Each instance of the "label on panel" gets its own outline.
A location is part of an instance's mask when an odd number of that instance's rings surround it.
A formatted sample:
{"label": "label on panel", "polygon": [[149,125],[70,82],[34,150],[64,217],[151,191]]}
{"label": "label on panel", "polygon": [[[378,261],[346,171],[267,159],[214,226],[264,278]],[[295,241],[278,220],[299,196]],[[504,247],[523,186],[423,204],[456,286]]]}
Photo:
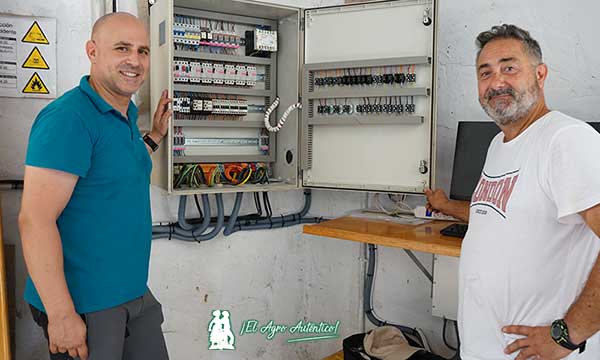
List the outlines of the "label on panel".
{"label": "label on panel", "polygon": [[4,14],[0,16],[0,96],[8,97],[56,98],[56,19],[52,18],[19,16]]}

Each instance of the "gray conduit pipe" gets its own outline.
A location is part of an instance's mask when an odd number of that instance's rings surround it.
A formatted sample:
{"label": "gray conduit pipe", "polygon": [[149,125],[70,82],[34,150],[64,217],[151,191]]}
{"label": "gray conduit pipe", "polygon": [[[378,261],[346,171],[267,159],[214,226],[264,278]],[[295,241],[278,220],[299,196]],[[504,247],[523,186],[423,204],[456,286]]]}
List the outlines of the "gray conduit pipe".
{"label": "gray conduit pipe", "polygon": [[241,205],[243,197],[243,193],[241,192],[237,192],[233,208],[226,227],[223,233],[226,236],[231,235],[229,234],[233,233],[233,229],[236,223]]}
{"label": "gray conduit pipe", "polygon": [[306,219],[302,219],[309,211],[311,204],[311,194],[310,190],[304,190],[305,201],[302,209],[297,213],[264,219],[257,221],[244,223],[238,222],[233,227],[232,231],[228,235],[238,231],[249,230],[256,230],[263,229],[278,228],[305,223],[314,223],[319,222],[322,218]]}
{"label": "gray conduit pipe", "polygon": [[323,219],[319,217],[309,218],[301,218],[297,216],[295,220],[289,220],[283,221],[279,218],[280,219],[273,219],[271,223],[268,222],[266,223],[263,222],[255,224],[237,224],[235,228],[232,232],[252,230],[271,229],[282,228],[300,224],[309,223],[318,223]]}
{"label": "gray conduit pipe", "polygon": [[[224,211],[222,194],[217,194],[215,195],[217,202],[217,220],[213,228],[210,232],[205,234],[203,233],[196,234],[196,230],[192,230],[190,231],[184,230],[177,226],[155,226],[154,225],[152,239],[168,237],[174,237],[180,240],[195,242],[206,241],[214,238],[220,232],[223,227],[224,221]],[[210,217],[205,215],[205,219],[208,218],[210,223]],[[203,224],[207,221],[204,219]]]}
{"label": "gray conduit pipe", "polygon": [[390,325],[399,328],[403,333],[408,334],[417,339],[423,344],[423,342],[418,333],[415,329],[401,325],[390,323],[384,320],[379,319],[375,313],[371,303],[373,292],[373,287],[377,254],[377,247],[373,244],[368,244],[368,260],[367,271],[365,275],[364,288],[364,310],[367,316],[368,320],[376,326],[381,326]]}
{"label": "gray conduit pipe", "polygon": [[[217,223],[210,232],[206,234],[202,234],[198,236],[194,236],[194,231],[191,232],[194,240],[199,241],[204,241],[212,239],[218,235],[222,228],[224,223],[224,210],[222,194],[217,194],[215,195],[217,202]],[[210,220],[210,216],[206,217],[211,221]]]}
{"label": "gray conduit pipe", "polygon": [[[272,224],[267,223],[265,224],[259,224],[243,225],[237,224],[232,232],[254,230],[273,229],[287,227],[300,224],[313,223],[320,223],[323,219],[319,217],[315,217],[313,218],[305,218],[293,221],[288,221],[283,223],[280,221],[273,221]],[[183,236],[178,228],[171,228],[168,226],[162,226],[165,228],[158,230],[154,230],[152,237],[152,239],[169,238],[192,242],[197,241],[198,237],[197,235],[195,239],[189,236]]]}
{"label": "gray conduit pipe", "polygon": [[[304,190],[305,201],[303,207],[298,213],[266,219],[262,219],[257,221],[251,220],[247,221],[243,220],[234,222],[230,234],[239,231],[265,229],[286,227],[304,223],[318,223],[323,219],[319,217],[311,218],[303,218],[309,211],[311,204],[311,194],[310,190]],[[174,238],[186,241],[196,241],[189,231],[184,231],[174,224],[170,225],[161,225],[153,227],[152,239],[163,238]]]}
{"label": "gray conduit pipe", "polygon": [[204,217],[202,223],[197,226],[190,224],[186,221],[185,215],[187,200],[187,195],[180,196],[180,199],[178,213],[178,224],[182,230],[190,231],[201,234],[209,227],[211,219],[211,210],[210,205],[209,198],[207,194],[202,194],[201,197],[203,205],[203,213]]}

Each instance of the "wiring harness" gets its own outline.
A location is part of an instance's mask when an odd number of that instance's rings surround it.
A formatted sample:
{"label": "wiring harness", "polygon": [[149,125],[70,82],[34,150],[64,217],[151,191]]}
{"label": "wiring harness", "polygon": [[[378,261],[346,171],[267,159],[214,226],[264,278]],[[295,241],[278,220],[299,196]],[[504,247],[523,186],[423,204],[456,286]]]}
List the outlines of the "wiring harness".
{"label": "wiring harness", "polygon": [[211,187],[221,185],[227,185],[240,186],[246,184],[264,184],[269,182],[269,169],[266,163],[231,163],[227,164],[181,164],[175,166],[174,188],[181,188],[185,186],[192,188],[199,188],[203,186]]}

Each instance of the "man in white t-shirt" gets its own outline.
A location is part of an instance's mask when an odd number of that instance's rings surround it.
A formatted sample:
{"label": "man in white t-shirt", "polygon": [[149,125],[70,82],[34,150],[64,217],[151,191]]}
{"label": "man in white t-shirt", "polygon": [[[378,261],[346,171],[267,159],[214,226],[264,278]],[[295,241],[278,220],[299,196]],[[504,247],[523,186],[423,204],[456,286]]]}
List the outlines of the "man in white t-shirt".
{"label": "man in white t-shirt", "polygon": [[549,69],[543,64],[540,46],[527,32],[513,25],[500,25],[477,36],[479,50],[476,61],[479,101],[483,108],[502,130],[491,142],[481,177],[470,202],[452,201],[440,190],[426,190],[428,207],[469,222],[469,228],[462,246],[459,275],[459,306],[458,317],[461,342],[460,354],[463,360],[530,359],[600,359],[600,265],[598,259],[600,241],[600,135],[583,122],[547,108],[544,97],[544,84]]}

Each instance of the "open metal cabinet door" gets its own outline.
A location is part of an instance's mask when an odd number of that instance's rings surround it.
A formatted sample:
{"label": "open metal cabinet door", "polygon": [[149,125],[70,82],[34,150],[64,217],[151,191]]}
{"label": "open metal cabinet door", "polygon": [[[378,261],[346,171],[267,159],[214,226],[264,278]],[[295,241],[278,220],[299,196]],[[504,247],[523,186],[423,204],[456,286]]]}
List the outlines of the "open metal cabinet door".
{"label": "open metal cabinet door", "polygon": [[[173,31],[173,0],[157,0],[155,4],[150,8],[150,29],[151,67],[150,71],[151,105],[151,114],[153,114],[161,97],[161,94],[164,89],[168,90],[169,98],[173,98],[172,64],[173,54],[173,43],[170,39],[170,35]],[[162,188],[167,189],[169,193],[172,191],[172,184],[173,170],[170,165],[172,154],[172,126],[170,125],[169,130],[157,152],[152,155],[153,167],[151,181]]]}
{"label": "open metal cabinet door", "polygon": [[398,0],[312,9],[306,9],[304,13],[304,63],[302,74],[301,166],[303,186],[308,187],[371,191],[422,193],[424,188],[433,186],[435,163],[435,121],[436,13],[435,0]]}

